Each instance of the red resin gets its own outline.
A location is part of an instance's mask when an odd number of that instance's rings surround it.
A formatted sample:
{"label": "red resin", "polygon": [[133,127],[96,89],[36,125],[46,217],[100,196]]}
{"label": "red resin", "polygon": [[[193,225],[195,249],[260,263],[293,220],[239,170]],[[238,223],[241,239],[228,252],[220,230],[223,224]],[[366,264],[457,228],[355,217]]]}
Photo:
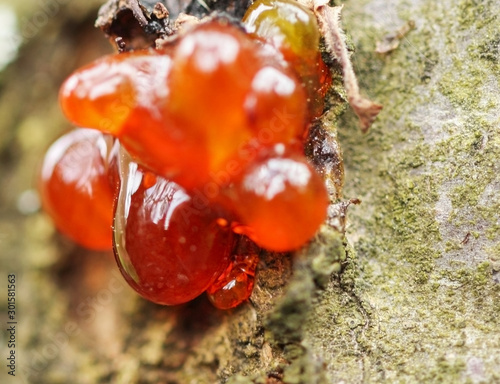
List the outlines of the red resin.
{"label": "red resin", "polygon": [[326,217],[326,211],[329,203],[326,188],[322,179],[307,162],[305,158],[300,153],[293,151],[286,152],[283,145],[278,145],[273,148],[263,150],[259,157],[247,168],[243,174],[226,193],[233,203],[234,208],[241,223],[240,232],[247,235],[260,246],[269,250],[278,251],[288,251],[296,249],[304,245],[316,232]]}
{"label": "red resin", "polygon": [[114,243],[116,260],[121,271],[128,283],[143,297],[158,304],[172,305],[184,303],[203,293],[227,267],[230,261],[230,253],[233,246],[233,236],[229,229],[220,227],[217,223],[218,214],[212,209],[204,207],[200,210],[187,193],[176,184],[150,173],[135,163],[122,160],[121,166],[122,184],[115,215]]}
{"label": "red resin", "polygon": [[[201,23],[182,34],[160,50],[137,51],[105,57],[75,72],[62,86],[60,96],[63,111],[72,122],[111,134],[117,139],[112,149],[99,131],[77,130],[55,143],[48,153],[42,171],[41,192],[44,205],[60,230],[82,245],[96,249],[109,248],[111,241],[111,222],[114,190],[118,194],[114,220],[113,245],[118,266],[128,283],[144,298],[160,304],[172,305],[186,302],[206,291],[211,302],[220,309],[233,308],[250,297],[254,285],[259,249],[247,236],[260,246],[273,251],[290,251],[302,247],[316,232],[326,216],[328,197],[323,181],[305,160],[300,141],[305,134],[309,120],[322,114],[325,95],[330,85],[330,75],[318,52],[319,34],[314,16],[305,8],[289,0],[259,0],[244,18],[251,35],[224,21],[218,20]],[[278,12],[267,13],[270,7]]]}
{"label": "red resin", "polygon": [[257,139],[267,144],[290,141],[301,136],[306,129],[306,99],[304,91],[293,73],[241,30],[227,23],[213,21],[201,24],[182,36],[169,46],[158,52],[145,51],[109,56],[75,72],[63,85],[60,94],[63,111],[73,123],[99,129],[116,136],[133,157],[157,173],[189,189],[202,187],[210,181],[213,174],[225,169],[228,162],[238,157],[239,150],[250,141]]}
{"label": "red resin", "polygon": [[232,257],[232,261],[226,270],[207,290],[207,296],[214,306],[220,309],[229,309],[237,306],[248,299],[252,292],[255,281],[255,271],[259,260],[259,256],[260,249],[246,237],[240,236],[238,242],[238,246],[234,251]]}
{"label": "red resin", "polygon": [[39,188],[44,209],[49,213],[58,229],[77,243],[87,248],[98,250],[111,249],[113,205],[114,198],[108,179],[106,158],[110,140],[104,137],[100,132],[87,129],[76,129],[61,137],[50,147],[45,156],[41,170]]}

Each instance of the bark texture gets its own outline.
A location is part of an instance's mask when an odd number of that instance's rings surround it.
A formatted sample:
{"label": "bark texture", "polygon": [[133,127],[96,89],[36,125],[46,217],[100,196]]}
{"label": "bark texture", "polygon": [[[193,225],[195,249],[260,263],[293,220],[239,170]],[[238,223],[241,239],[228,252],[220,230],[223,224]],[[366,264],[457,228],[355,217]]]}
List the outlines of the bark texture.
{"label": "bark texture", "polygon": [[[356,51],[353,58],[363,92],[385,107],[369,133],[362,134],[352,111],[338,118],[344,107],[332,97],[332,107],[322,124],[330,138],[339,134],[346,169],[344,197],[361,199],[362,204],[348,208],[347,244],[343,235],[326,225],[311,246],[296,255],[266,255],[261,263],[257,285],[250,303],[230,312],[216,311],[204,297],[180,307],[165,308],[142,301],[127,287],[115,269],[111,255],[84,252],[58,236],[43,213],[30,213],[30,189],[34,187],[33,171],[46,146],[67,126],[56,102],[58,85],[72,69],[108,51],[110,45],[93,26],[99,1],[59,1],[60,9],[25,43],[16,62],[0,74],[0,168],[2,184],[0,191],[0,235],[2,278],[12,271],[18,275],[18,374],[12,383],[310,383],[387,383],[393,382],[500,383],[500,34],[498,27],[500,11],[496,0],[393,0],[346,0],[343,24]],[[412,19],[414,26],[395,50],[382,55],[375,53],[376,43],[397,32]],[[31,1],[32,7],[24,6],[24,20],[33,22],[41,3]],[[3,340],[0,349],[3,357],[8,355]]]}

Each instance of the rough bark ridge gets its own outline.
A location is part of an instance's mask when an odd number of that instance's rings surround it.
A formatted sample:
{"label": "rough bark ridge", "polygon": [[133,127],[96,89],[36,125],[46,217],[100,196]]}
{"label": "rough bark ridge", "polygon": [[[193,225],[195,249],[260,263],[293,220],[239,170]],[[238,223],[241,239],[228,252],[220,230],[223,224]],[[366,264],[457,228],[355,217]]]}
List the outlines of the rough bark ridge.
{"label": "rough bark ridge", "polygon": [[[369,134],[360,134],[357,120],[350,111],[339,121],[337,117],[344,107],[335,103],[323,123],[329,135],[335,136],[338,124],[346,168],[345,196],[361,198],[363,204],[349,208],[348,247],[340,235],[326,226],[313,244],[294,260],[285,255],[266,255],[252,303],[230,312],[215,311],[203,298],[181,307],[163,308],[139,300],[113,271],[111,257],[83,252],[54,235],[53,228],[41,212],[22,217],[15,205],[24,208],[21,193],[30,187],[34,165],[49,141],[66,126],[56,105],[57,86],[70,70],[107,50],[89,30],[97,10],[86,8],[90,2],[75,0],[66,4],[25,46],[17,62],[1,74],[0,135],[2,186],[0,193],[2,268],[19,274],[19,378],[31,383],[265,383],[500,382],[500,163],[500,63],[498,22],[500,10],[494,0],[395,1],[371,0],[346,1],[344,23],[356,49],[354,64],[365,92],[385,107]],[[416,25],[395,50],[383,56],[375,54],[376,43],[399,29],[412,18]],[[27,20],[39,11],[36,5]]]}

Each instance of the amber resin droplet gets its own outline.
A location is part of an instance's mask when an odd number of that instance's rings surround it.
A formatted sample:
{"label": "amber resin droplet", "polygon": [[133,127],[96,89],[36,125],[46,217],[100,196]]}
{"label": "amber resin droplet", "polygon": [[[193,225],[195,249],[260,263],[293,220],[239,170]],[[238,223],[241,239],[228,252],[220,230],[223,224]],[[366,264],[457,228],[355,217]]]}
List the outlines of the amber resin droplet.
{"label": "amber resin droplet", "polygon": [[259,261],[259,254],[260,250],[251,240],[244,236],[239,236],[237,245],[232,255],[232,261],[228,267],[207,290],[207,296],[214,306],[220,309],[228,309],[233,308],[239,305],[250,297],[254,287],[256,267]]}
{"label": "amber resin droplet", "polygon": [[61,87],[60,97],[63,110],[70,120],[114,135],[136,160],[160,175],[174,181],[189,190],[202,187],[211,182],[213,174],[226,170],[229,161],[236,161],[243,167],[247,161],[239,155],[241,147],[256,139],[268,144],[290,141],[302,136],[307,126],[306,95],[292,70],[271,55],[240,29],[226,22],[212,21],[200,24],[159,51],[139,51],[105,57],[75,72]]}
{"label": "amber resin droplet", "polygon": [[196,206],[190,196],[180,187],[174,183],[152,174],[123,154],[120,161],[121,188],[114,219],[114,244],[116,260],[121,271],[130,286],[145,298],[158,304],[173,305],[184,303],[196,297],[205,291],[225,269],[229,263],[233,237],[229,229],[220,227],[217,221],[218,215],[212,208]]}
{"label": "amber resin droplet", "polygon": [[233,201],[233,206],[242,225],[240,232],[247,235],[260,246],[269,250],[278,251],[289,251],[297,249],[304,245],[316,232],[325,219],[328,205],[328,195],[322,179],[307,162],[303,154],[292,150],[286,150],[283,145],[278,145],[272,148],[263,149],[257,159],[247,167],[240,178],[225,193]]}
{"label": "amber resin droplet", "polygon": [[44,209],[52,218],[57,228],[64,234],[83,247],[96,250],[102,250],[111,249],[113,206],[114,198],[107,171],[107,158],[108,150],[111,140],[96,130],[84,129],[76,129],[66,134],[53,143],[46,154],[41,168],[39,188]]}
{"label": "amber resin droplet", "polygon": [[323,113],[324,103],[324,98],[331,84],[331,75],[321,56],[319,48],[320,33],[316,17],[309,9],[294,0],[257,0],[249,7],[242,20],[249,33],[256,37],[263,39],[280,51],[284,58],[298,74],[307,93],[309,112],[311,118],[319,117]]}

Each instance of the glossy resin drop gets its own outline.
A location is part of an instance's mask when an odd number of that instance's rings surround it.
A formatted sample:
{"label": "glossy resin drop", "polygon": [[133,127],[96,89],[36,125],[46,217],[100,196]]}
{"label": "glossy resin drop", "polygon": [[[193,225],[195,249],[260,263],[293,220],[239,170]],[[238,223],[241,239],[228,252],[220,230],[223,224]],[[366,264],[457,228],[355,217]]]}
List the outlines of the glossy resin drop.
{"label": "glossy resin drop", "polygon": [[168,82],[172,97],[168,106],[169,115],[179,124],[195,132],[202,132],[210,152],[209,163],[212,170],[218,169],[229,158],[234,156],[239,148],[258,135],[262,129],[270,128],[270,120],[284,110],[295,115],[284,125],[279,127],[269,139],[271,143],[280,142],[287,142],[302,135],[306,126],[305,96],[294,74],[240,29],[227,23],[211,22],[199,25],[181,38],[173,50],[173,68]]}
{"label": "glossy resin drop", "polygon": [[260,156],[245,170],[240,179],[236,181],[231,189],[227,191],[227,195],[232,199],[234,206],[242,225],[241,232],[247,235],[260,246],[269,250],[278,251],[288,251],[296,249],[304,245],[317,231],[325,219],[328,205],[328,195],[322,179],[307,162],[303,155],[294,151],[285,151],[284,146],[278,145],[273,148],[263,150]]}
{"label": "glossy resin drop", "polygon": [[284,58],[298,74],[301,79],[307,94],[310,117],[314,118],[322,115],[324,104],[324,98],[331,83],[331,78],[329,70],[323,61],[319,50],[320,32],[315,15],[308,9],[294,0],[258,0],[249,7],[242,20],[248,32],[254,36],[265,40],[281,52]]}
{"label": "glossy resin drop", "polygon": [[289,142],[303,135],[307,125],[307,105],[305,91],[298,81],[295,73],[240,29],[221,20],[203,23],[193,28],[157,52],[145,51],[109,56],[77,71],[62,86],[60,95],[63,110],[71,121],[113,134],[137,161],[145,165],[156,173],[176,182],[188,190],[202,187],[211,182],[213,174],[226,170],[229,161],[237,161],[243,167],[247,160],[238,154],[242,147],[255,139],[267,145],[279,142]]}
{"label": "glossy resin drop", "polygon": [[[59,96],[62,109],[67,118],[76,125],[94,128],[118,137],[122,135],[123,125],[137,109],[146,109],[152,112],[159,104],[163,103],[168,92],[165,87],[166,79],[171,63],[169,56],[153,50],[144,50],[105,56],[79,69],[66,80],[61,87]],[[156,116],[152,113],[145,122],[147,126]]]}
{"label": "glossy resin drop", "polygon": [[233,308],[250,298],[254,285],[256,268],[259,261],[259,255],[260,249],[250,240],[244,236],[238,236],[237,245],[232,255],[232,260],[229,266],[207,290],[207,296],[214,306],[220,309],[228,309]]}
{"label": "glossy resin drop", "polygon": [[66,134],[53,143],[47,152],[42,165],[39,184],[39,188],[44,209],[52,218],[57,228],[63,233],[80,245],[89,249],[100,250],[111,249],[112,243],[112,224],[114,196],[108,179],[107,162],[108,146],[112,141],[96,130],[84,129],[77,129]]}
{"label": "glossy resin drop", "polygon": [[115,215],[114,243],[116,260],[121,271],[128,283],[144,298],[159,304],[172,305],[184,303],[203,293],[227,267],[230,261],[230,253],[233,246],[233,236],[229,229],[220,227],[217,223],[218,216],[212,209],[204,207],[200,210],[189,196],[176,184],[155,175],[130,161],[123,155],[120,162],[121,188]]}

